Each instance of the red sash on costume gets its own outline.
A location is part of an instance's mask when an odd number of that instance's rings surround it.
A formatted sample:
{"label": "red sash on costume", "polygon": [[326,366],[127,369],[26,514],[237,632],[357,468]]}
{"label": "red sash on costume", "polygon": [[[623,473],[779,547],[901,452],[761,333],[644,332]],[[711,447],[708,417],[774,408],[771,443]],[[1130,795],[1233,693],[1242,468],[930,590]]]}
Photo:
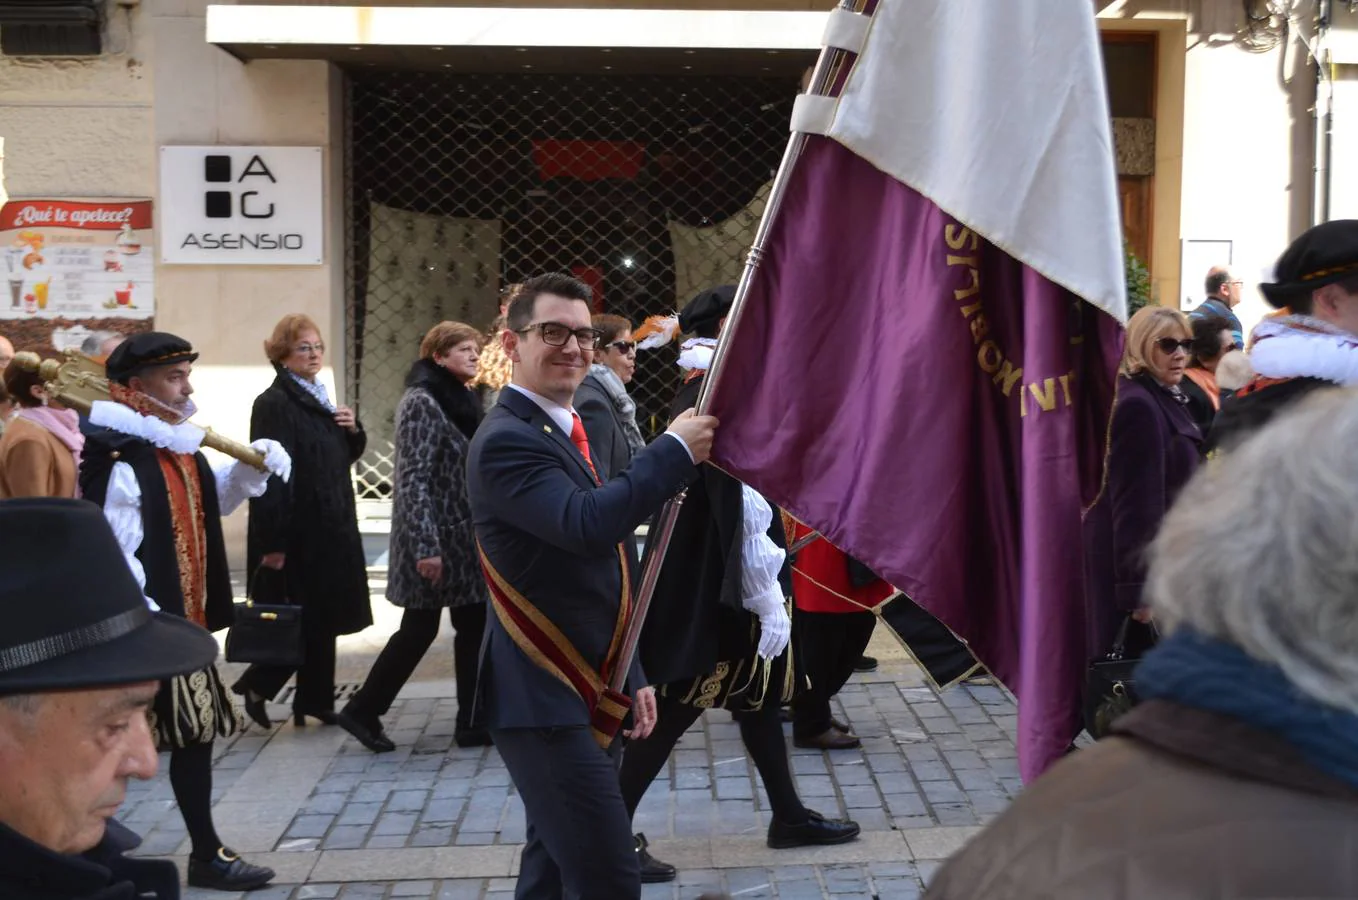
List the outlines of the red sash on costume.
{"label": "red sash on costume", "polygon": [[186,619],[200,626],[206,624],[207,558],[205,515],[202,503],[202,487],[195,456],[187,454],[177,454],[158,448],[156,455],[166,486]]}
{"label": "red sash on costume", "polygon": [[623,545],[619,545],[618,552],[622,575],[622,588],[619,613],[602,672],[594,671],[556,626],[496,571],[478,541],[478,551],[494,609],[498,619],[518,648],[536,664],[570,688],[584,701],[590,713],[592,732],[599,745],[606,749],[610,746],[631,706],[631,698],[611,689],[608,685],[617,664],[623,636],[632,612],[629,571]]}

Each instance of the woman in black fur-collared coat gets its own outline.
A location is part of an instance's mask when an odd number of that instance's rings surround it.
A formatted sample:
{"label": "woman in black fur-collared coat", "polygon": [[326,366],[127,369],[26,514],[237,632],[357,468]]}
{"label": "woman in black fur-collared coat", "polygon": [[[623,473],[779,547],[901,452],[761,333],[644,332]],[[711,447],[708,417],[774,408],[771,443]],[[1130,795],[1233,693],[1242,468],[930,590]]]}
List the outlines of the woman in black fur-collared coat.
{"label": "woman in black fur-collared coat", "polygon": [[460,747],[489,745],[489,734],[473,719],[479,650],[486,623],[487,592],[479,561],[467,488],[466,459],[470,441],[482,417],[480,399],[467,385],[477,374],[481,335],[464,323],[445,321],[432,327],[421,342],[420,357],[410,369],[396,418],[395,463],[387,600],[404,610],[400,627],[378,657],[362,687],[339,714],[339,724],[375,753],[396,749],[380,721],[433,642],[445,607],[455,632],[453,648],[458,706],[454,739]]}
{"label": "woman in black fur-collared coat", "polygon": [[[366,448],[366,435],[351,409],[333,405],[323,384],[316,379],[323,362],[324,347],[316,324],[306,315],[292,314],[281,319],[264,348],[278,373],[272,385],[255,400],[251,420],[251,439],[269,437],[281,443],[293,458],[292,478],[286,485],[275,479],[264,496],[250,502],[247,570],[251,579],[251,594],[264,602],[289,602],[302,605],[304,662],[299,670],[293,704],[295,722],[302,724],[306,715],[328,724],[334,723],[335,637],[357,632],[372,624],[365,556],[358,527],[350,469]],[[269,726],[263,702],[277,695],[295,670],[288,667],[252,665],[233,688],[245,698],[245,710],[258,725]]]}

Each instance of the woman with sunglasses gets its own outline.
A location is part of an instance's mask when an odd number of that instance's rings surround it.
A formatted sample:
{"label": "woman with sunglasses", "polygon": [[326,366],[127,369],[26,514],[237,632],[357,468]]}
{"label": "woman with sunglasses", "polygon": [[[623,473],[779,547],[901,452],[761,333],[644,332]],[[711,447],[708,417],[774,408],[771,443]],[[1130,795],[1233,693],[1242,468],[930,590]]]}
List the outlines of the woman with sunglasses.
{"label": "woman with sunglasses", "polygon": [[632,322],[618,315],[599,314],[592,317],[592,325],[599,335],[590,371],[577,390],[573,404],[582,419],[602,479],[610,479],[626,469],[633,455],[646,445],[636,421],[636,407],[625,387],[633,378],[636,366],[636,345],[632,335]]}
{"label": "woman with sunglasses", "polygon": [[1222,317],[1214,316],[1191,317],[1193,336],[1192,355],[1181,386],[1188,399],[1187,407],[1202,435],[1206,436],[1221,405],[1222,393],[1216,377],[1217,367],[1223,356],[1230,351],[1238,349],[1230,323]]}
{"label": "woman with sunglasses", "polygon": [[1123,624],[1128,623],[1128,654],[1137,655],[1154,641],[1142,595],[1146,572],[1145,551],[1178,493],[1199,465],[1202,436],[1188,411],[1188,399],[1181,388],[1194,340],[1187,316],[1176,310],[1157,306],[1140,309],[1129,321],[1111,426],[1105,488],[1102,497],[1086,519],[1086,540],[1090,630],[1088,651],[1091,659],[1103,657],[1112,647]]}

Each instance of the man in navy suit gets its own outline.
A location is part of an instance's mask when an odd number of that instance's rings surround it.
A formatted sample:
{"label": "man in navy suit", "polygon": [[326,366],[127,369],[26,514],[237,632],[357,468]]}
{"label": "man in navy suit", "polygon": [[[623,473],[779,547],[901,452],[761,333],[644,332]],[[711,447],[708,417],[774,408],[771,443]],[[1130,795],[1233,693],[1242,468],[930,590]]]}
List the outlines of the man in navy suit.
{"label": "man in navy suit", "polygon": [[604,485],[595,472],[582,423],[570,404],[591,363],[598,336],[591,326],[590,288],[568,275],[548,274],[526,281],[509,307],[502,345],[514,366],[513,378],[473,438],[468,463],[470,500],[495,614],[488,617],[480,680],[488,727],[526,808],[527,832],[516,896],[520,900],[627,900],[640,897],[640,873],[633,835],[616,775],[617,724],[631,701],[632,737],[646,737],[655,724],[655,699],[637,662],[631,663],[624,697],[603,690],[613,669],[634,577],[626,545],[636,528],[697,475],[695,465],[707,459],[717,421],[685,411],[665,435],[637,454],[627,469]]}

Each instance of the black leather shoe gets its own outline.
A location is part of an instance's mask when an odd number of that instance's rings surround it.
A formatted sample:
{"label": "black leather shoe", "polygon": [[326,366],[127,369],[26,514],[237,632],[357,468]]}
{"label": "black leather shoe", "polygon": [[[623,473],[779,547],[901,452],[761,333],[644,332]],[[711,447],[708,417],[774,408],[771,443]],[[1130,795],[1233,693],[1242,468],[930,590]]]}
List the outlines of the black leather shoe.
{"label": "black leather shoe", "polygon": [[262,729],[269,730],[273,725],[267,714],[264,699],[252,694],[246,693],[243,699],[243,708],[249,718]]}
{"label": "black leather shoe", "polygon": [[845,734],[851,734],[852,730],[849,725],[832,716],[830,719],[830,725],[832,729],[839,731]]}
{"label": "black leather shoe", "polygon": [[393,752],[396,746],[385,733],[379,720],[365,721],[356,716],[346,708],[335,714],[335,723],[354,737],[369,750],[376,753]]}
{"label": "black leather shoe", "polygon": [[639,833],[634,835],[641,873],[641,880],[642,884],[663,883],[673,881],[677,876],[677,870],[674,866],[656,859],[648,852],[648,842],[644,834]]}
{"label": "black leather shoe", "polygon": [[188,885],[194,887],[236,892],[255,890],[267,884],[276,876],[272,869],[247,863],[230,849],[221,847],[212,860],[206,862],[190,857],[187,876]]}
{"label": "black leather shoe", "polygon": [[794,736],[794,746],[802,749],[833,750],[852,749],[860,746],[860,739],[855,735],[832,727],[819,734],[806,738],[799,738]]}
{"label": "black leather shoe", "polygon": [[876,671],[879,665],[878,660],[874,657],[862,655],[854,666],[854,671],[861,673]]}
{"label": "black leather shoe", "polygon": [[460,748],[491,746],[493,742],[487,729],[480,727],[455,727],[454,742]]}
{"label": "black leather shoe", "polygon": [[781,822],[776,819],[772,820],[768,831],[767,846],[772,849],[788,849],[802,846],[842,844],[855,839],[860,833],[859,825],[849,820],[837,820],[827,819],[817,812],[808,810],[808,821],[794,825]]}

